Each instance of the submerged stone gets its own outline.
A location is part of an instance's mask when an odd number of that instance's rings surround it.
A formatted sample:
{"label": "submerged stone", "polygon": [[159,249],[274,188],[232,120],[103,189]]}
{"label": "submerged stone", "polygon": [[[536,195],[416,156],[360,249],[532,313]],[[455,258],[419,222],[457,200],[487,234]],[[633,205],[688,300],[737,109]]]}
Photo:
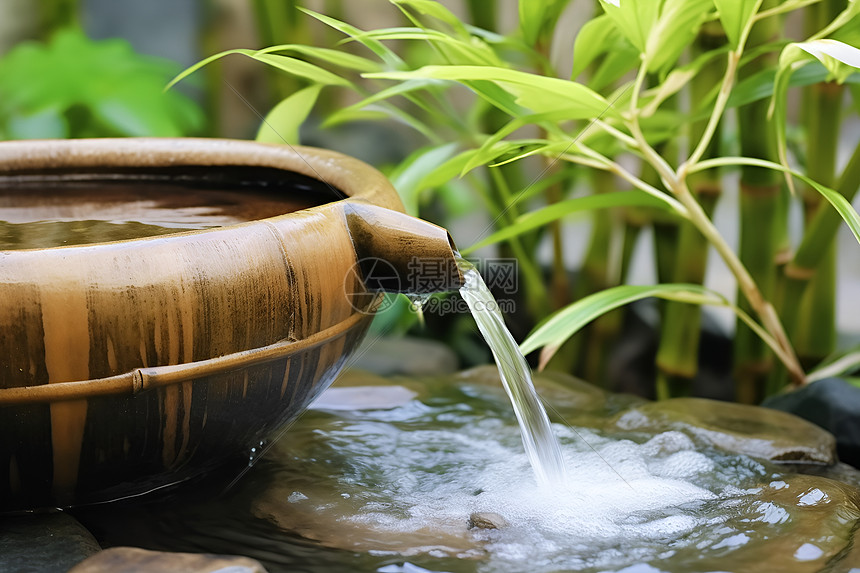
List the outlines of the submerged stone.
{"label": "submerged stone", "polygon": [[[580,571],[597,572],[670,571],[677,573],[712,571],[739,573],[766,571],[847,573],[860,562],[860,491],[847,483],[797,472],[814,471],[860,485],[860,475],[844,465],[810,464],[833,458],[826,434],[785,413],[702,400],[675,400],[657,404],[610,394],[560,374],[535,376],[536,390],[552,404],[553,431],[560,442],[568,481],[557,487],[538,487],[524,452],[516,420],[494,370],[481,368],[449,376],[387,379],[353,372],[342,387],[359,390],[359,395],[340,394],[338,409],[309,410],[248,474],[214,504],[209,499],[183,509],[183,496],[175,496],[157,523],[133,528],[114,526],[113,546],[137,541],[149,531],[165,531],[177,537],[173,550],[189,551],[174,532],[184,532],[200,551],[250,554],[275,570],[392,571],[407,564],[416,570],[485,573]],[[392,388],[405,389],[415,395],[387,408],[367,408],[366,395],[385,394]],[[170,547],[170,539],[161,536],[156,545]],[[781,461],[797,457],[800,463]]]}
{"label": "submerged stone", "polygon": [[89,531],[73,517],[64,512],[0,517],[0,572],[36,573],[65,571],[91,555],[101,551],[101,547]]}
{"label": "submerged stone", "polygon": [[194,573],[266,573],[266,569],[256,560],[245,557],[204,554],[178,553],[151,551],[133,547],[116,547],[102,551],[87,559],[69,571],[69,573],[156,573],[173,572]]}
{"label": "submerged stone", "polygon": [[626,431],[634,430],[655,433],[673,429],[685,431],[705,444],[727,451],[773,461],[831,464],[836,462],[835,440],[832,435],[819,427],[793,415],[761,407],[696,398],[677,398],[663,401],[645,403],[619,414],[613,422],[617,428]]}
{"label": "submerged stone", "polygon": [[468,529],[500,529],[508,525],[507,520],[500,514],[493,512],[474,512],[469,516]]}

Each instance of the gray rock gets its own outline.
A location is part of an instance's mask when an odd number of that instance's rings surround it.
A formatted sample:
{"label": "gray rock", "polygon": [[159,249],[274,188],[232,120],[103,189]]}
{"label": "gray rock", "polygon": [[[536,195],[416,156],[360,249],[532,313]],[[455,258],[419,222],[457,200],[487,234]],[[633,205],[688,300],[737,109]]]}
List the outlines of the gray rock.
{"label": "gray rock", "polygon": [[66,513],[55,513],[0,517],[0,571],[20,573],[53,573],[65,571],[76,564],[101,550],[100,546],[88,530],[75,519]]}
{"label": "gray rock", "polygon": [[501,529],[507,526],[508,524],[507,520],[500,514],[493,512],[475,512],[470,515],[468,525],[469,529]]}
{"label": "gray rock", "polygon": [[832,464],[836,462],[835,440],[832,435],[819,427],[796,416],[767,408],[696,398],[678,398],[664,401],[646,403],[621,413],[614,419],[615,427],[626,431],[633,430],[657,433],[675,429],[684,431],[700,441],[727,451],[767,460],[786,462],[805,462]]}
{"label": "gray rock", "polygon": [[833,433],[837,441],[837,449],[840,460],[860,468],[860,389],[845,380],[837,378],[829,378],[814,382],[788,393],[770,397],[763,403],[765,407],[792,413]]}
{"label": "gray rock", "polygon": [[367,337],[352,358],[350,366],[382,376],[402,375],[407,376],[422,376],[454,373],[458,368],[459,364],[455,353],[443,343],[431,340],[407,337],[401,338],[377,338],[371,335]]}
{"label": "gray rock", "polygon": [[258,561],[245,557],[204,554],[159,552],[130,547],[115,547],[98,553],[87,559],[72,569],[67,573],[158,573],[169,572],[200,573],[266,573],[265,569]]}

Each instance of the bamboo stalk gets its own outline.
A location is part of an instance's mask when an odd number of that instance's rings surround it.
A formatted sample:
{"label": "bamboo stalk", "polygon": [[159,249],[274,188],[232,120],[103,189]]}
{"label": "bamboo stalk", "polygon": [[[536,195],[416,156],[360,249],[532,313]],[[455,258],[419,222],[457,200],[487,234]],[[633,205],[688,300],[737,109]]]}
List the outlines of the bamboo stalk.
{"label": "bamboo stalk", "polygon": [[[817,211],[808,224],[802,239],[790,263],[785,266],[783,273],[784,289],[780,307],[780,313],[786,330],[790,332],[796,331],[801,303],[807,288],[817,272],[818,267],[822,260],[821,253],[826,251],[834,242],[842,222],[836,210],[827,206]],[[853,200],[860,188],[860,145],[853,152],[834,189],[849,201]],[[769,380],[768,393],[772,394],[781,390],[785,385],[784,371]]]}
{"label": "bamboo stalk", "polygon": [[[664,306],[660,343],[657,355],[657,398],[661,398],[690,395],[693,380],[697,374],[702,310],[700,306],[668,300]],[[693,224],[685,222],[680,225],[676,258],[672,271],[672,282],[703,284],[705,276],[708,256],[708,242]],[[721,173],[718,169],[691,175],[688,179],[692,194],[710,218],[722,191]],[[695,102],[705,97],[715,85],[719,85],[725,73],[725,63],[721,60],[715,60],[703,68],[690,84],[690,99]],[[696,39],[695,52],[703,53],[725,45],[726,38],[722,28],[716,21],[704,26]],[[703,156],[705,159],[718,156],[721,139],[718,129],[709,143]],[[704,134],[708,123],[701,121],[692,125],[690,131],[690,141],[698,141]]]}
{"label": "bamboo stalk", "polygon": [[[776,293],[776,260],[780,245],[780,231],[783,223],[779,221],[782,186],[782,177],[774,171],[753,166],[744,166],[741,171],[739,206],[740,212],[740,259],[759,288],[765,299],[772,300]],[[734,368],[736,383],[736,398],[740,403],[758,404],[764,397],[768,374],[773,365],[773,356],[769,349],[747,325],[737,320],[734,348]],[[768,102],[763,100],[740,107],[737,112],[742,156],[764,159],[777,162],[778,158],[772,130],[767,120]],[[759,22],[753,29],[749,38],[749,48],[769,42],[778,35],[780,23],[778,17]],[[750,75],[776,65],[776,54],[766,54],[744,67],[744,75]],[[754,310],[754,305],[739,288],[738,305],[745,311]]]}

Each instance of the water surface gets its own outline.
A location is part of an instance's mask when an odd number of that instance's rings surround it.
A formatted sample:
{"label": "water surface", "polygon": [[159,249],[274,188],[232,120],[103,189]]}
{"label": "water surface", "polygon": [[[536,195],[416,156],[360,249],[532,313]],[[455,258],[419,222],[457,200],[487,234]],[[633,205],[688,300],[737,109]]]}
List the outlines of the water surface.
{"label": "water surface", "polygon": [[[712,447],[679,424],[656,432],[624,431],[611,420],[629,419],[639,401],[621,396],[605,398],[599,392],[568,390],[540,376],[536,386],[556,404],[552,428],[558,437],[567,471],[565,485],[552,490],[537,486],[521,441],[517,420],[495,374],[482,370],[439,380],[397,380],[391,393],[376,377],[353,377],[349,390],[325,395],[318,409],[307,412],[233,489],[217,498],[215,480],[173,493],[171,498],[146,505],[89,510],[80,515],[100,540],[110,544],[131,544],[165,550],[239,553],[259,559],[272,571],[421,571],[516,573],[566,571],[634,573],[724,571],[850,571],[855,527],[860,519],[857,489],[834,481],[797,474],[779,465]],[[507,523],[498,529],[470,528],[470,516],[478,512],[495,512]],[[362,396],[361,410],[349,407],[356,395]]]}

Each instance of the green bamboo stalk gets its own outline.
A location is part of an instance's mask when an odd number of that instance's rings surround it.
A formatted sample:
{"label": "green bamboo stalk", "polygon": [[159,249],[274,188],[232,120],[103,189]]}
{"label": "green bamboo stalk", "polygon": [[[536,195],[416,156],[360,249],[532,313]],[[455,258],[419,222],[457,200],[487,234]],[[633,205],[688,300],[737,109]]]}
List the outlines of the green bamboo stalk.
{"label": "green bamboo stalk", "polygon": [[[836,243],[832,242],[821,254],[821,261],[801,303],[800,316],[793,332],[789,332],[803,366],[810,369],[831,353],[836,346],[835,307],[836,275]],[[841,119],[843,87],[834,82],[825,82],[808,87],[805,91],[804,116],[807,146],[807,174],[814,180],[824,185],[832,187],[836,176],[836,160]],[[826,26],[844,7],[844,1],[826,0],[808,7],[807,32],[810,36]],[[805,220],[808,224],[820,209],[827,208],[820,194],[813,189],[806,188],[803,195]]]}
{"label": "green bamboo stalk", "polygon": [[[698,369],[699,344],[701,333],[701,306],[668,300],[664,306],[661,337],[656,360],[658,372],[656,394],[659,399],[689,395]],[[672,273],[672,282],[703,284],[707,265],[709,244],[693,224],[686,222],[680,225],[676,258]],[[721,173],[718,169],[692,175],[689,179],[690,190],[710,218],[722,191]],[[690,97],[693,102],[702,100],[715,86],[720,84],[725,73],[725,61],[719,58],[703,68],[690,84]],[[725,45],[726,38],[721,25],[715,21],[704,25],[698,36],[694,48],[695,53],[704,53]],[[719,129],[708,145],[703,158],[718,157],[721,140]],[[690,141],[700,140],[707,126],[707,120],[694,123],[690,128]]]}
{"label": "green bamboo stalk", "polygon": [[[299,3],[295,0],[253,0],[253,10],[256,23],[256,28],[261,47],[288,43],[310,43],[310,38],[303,26],[298,26],[297,17],[302,14],[297,9]],[[266,66],[266,75],[269,86],[271,102],[270,108],[283,99],[298,90],[301,84],[292,74],[286,74],[271,66]]]}
{"label": "green bamboo stalk", "polygon": [[[611,210],[600,210],[592,213],[592,226],[589,246],[581,270],[581,275],[577,285],[576,300],[595,292],[614,286],[617,281],[612,275],[611,262],[611,249],[613,242],[614,229],[613,214]],[[578,371],[581,377],[596,384],[601,384],[606,379],[605,370],[607,365],[610,344],[620,329],[623,315],[617,311],[604,315],[590,324],[582,333],[583,342]],[[593,193],[611,193],[615,188],[614,176],[610,173],[602,171],[594,171]]]}
{"label": "green bamboo stalk", "polygon": [[[793,332],[797,330],[801,304],[809,284],[813,280],[822,261],[822,252],[827,252],[833,245],[842,221],[835,209],[825,206],[818,210],[807,225],[802,239],[790,263],[785,266],[783,273],[784,289],[780,307],[780,311],[786,331]],[[849,202],[853,200],[860,188],[860,146],[857,146],[833,189],[845,197]],[[777,393],[786,385],[784,370],[769,379],[768,394]]]}
{"label": "green bamboo stalk", "polygon": [[[740,186],[740,235],[739,256],[766,300],[772,300],[776,292],[776,261],[783,224],[779,219],[783,177],[771,170],[747,166],[742,168]],[[743,403],[758,403],[764,398],[768,375],[773,365],[773,355],[762,341],[745,323],[737,320],[734,348],[734,363],[736,400]],[[741,151],[742,155],[779,162],[772,131],[767,121],[768,101],[762,100],[737,109]],[[777,36],[781,26],[778,18],[770,18],[758,23],[751,32],[748,44],[748,50],[769,41]],[[743,68],[744,77],[777,65],[776,54],[765,54]],[[748,313],[753,311],[752,306],[739,289],[738,300],[739,307]],[[765,2],[764,9],[774,6],[776,1]]]}

